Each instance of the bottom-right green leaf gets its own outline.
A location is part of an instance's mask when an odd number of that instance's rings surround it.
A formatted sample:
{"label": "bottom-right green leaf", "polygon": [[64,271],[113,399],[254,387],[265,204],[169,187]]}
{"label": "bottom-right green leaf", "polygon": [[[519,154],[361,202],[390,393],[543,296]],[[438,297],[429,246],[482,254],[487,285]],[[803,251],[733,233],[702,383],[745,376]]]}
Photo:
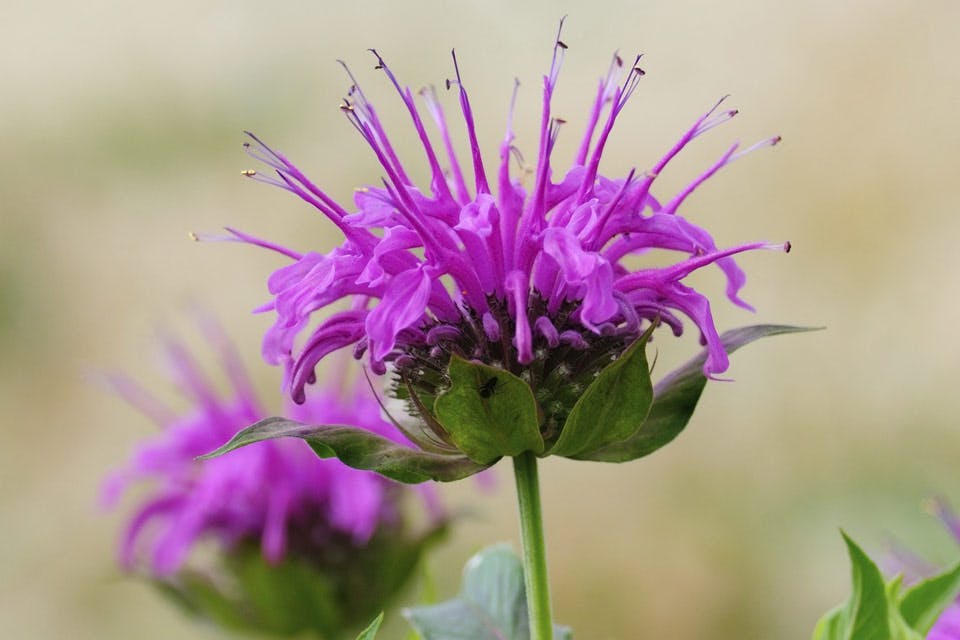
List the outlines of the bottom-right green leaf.
{"label": "bottom-right green leaf", "polygon": [[847,602],[827,613],[819,622],[813,634],[813,640],[923,640],[940,615],[960,593],[960,564],[948,571],[918,583],[902,592],[900,577],[885,582],[877,566],[855,542],[843,533],[852,566],[852,593]]}

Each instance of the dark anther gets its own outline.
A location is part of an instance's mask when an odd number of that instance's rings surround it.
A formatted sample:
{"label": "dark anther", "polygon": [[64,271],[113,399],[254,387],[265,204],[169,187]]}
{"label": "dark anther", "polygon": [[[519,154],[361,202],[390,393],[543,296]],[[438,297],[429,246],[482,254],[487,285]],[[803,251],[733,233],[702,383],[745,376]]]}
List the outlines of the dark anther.
{"label": "dark anther", "polygon": [[446,79],[445,82],[446,88],[448,91],[451,87],[452,83],[450,79]]}
{"label": "dark anther", "polygon": [[560,47],[565,50],[568,49],[568,45],[561,40],[557,39],[556,44]]}

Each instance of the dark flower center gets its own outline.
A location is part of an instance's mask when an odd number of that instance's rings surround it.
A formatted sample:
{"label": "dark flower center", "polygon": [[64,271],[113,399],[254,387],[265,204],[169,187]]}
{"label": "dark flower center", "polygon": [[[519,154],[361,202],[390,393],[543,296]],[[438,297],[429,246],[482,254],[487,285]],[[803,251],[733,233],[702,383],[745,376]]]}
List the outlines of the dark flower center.
{"label": "dark flower center", "polygon": [[[565,301],[557,312],[548,315],[546,299],[536,294],[531,297],[527,312],[532,327],[538,318],[548,317],[556,335],[549,339],[540,331],[534,331],[533,342],[534,360],[528,364],[520,364],[511,339],[515,331],[515,322],[508,311],[506,302],[494,297],[487,299],[490,311],[499,328],[499,339],[493,340],[483,328],[479,317],[466,318],[455,324],[437,323],[421,328],[417,338],[404,342],[403,352],[394,359],[395,371],[391,386],[391,395],[406,401],[408,413],[422,419],[427,434],[455,448],[433,414],[435,399],[451,386],[447,371],[452,354],[505,370],[528,383],[539,408],[541,435],[548,446],[556,441],[571,410],[590,383],[642,333],[639,329],[622,325],[597,334],[571,318],[581,303]],[[497,379],[492,377],[479,384],[477,391],[483,399],[497,393]]]}

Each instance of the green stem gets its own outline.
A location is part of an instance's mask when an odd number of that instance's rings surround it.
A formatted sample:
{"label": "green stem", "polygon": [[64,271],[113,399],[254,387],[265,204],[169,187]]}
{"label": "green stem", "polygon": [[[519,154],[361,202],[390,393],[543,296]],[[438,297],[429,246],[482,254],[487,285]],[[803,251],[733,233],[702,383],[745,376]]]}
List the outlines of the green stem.
{"label": "green stem", "polygon": [[528,451],[513,459],[519,509],[523,549],[524,574],[531,640],[552,640],[553,635],[542,516],[537,465],[537,457],[532,452]]}

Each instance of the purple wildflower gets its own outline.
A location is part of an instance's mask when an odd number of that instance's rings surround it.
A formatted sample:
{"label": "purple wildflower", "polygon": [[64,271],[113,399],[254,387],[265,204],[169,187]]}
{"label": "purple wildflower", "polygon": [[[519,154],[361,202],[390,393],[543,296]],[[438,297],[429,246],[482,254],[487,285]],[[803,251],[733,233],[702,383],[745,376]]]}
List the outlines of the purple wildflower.
{"label": "purple wildflower", "polygon": [[[259,546],[263,557],[273,565],[292,555],[319,563],[333,547],[364,548],[378,532],[399,531],[403,521],[397,503],[405,489],[381,476],[348,468],[336,460],[320,460],[304,442],[285,440],[259,443],[227,456],[201,462],[194,459],[211,450],[244,426],[270,415],[261,407],[237,354],[221,333],[209,332],[209,338],[218,342],[231,389],[227,396],[220,395],[182,344],[169,341],[167,348],[180,390],[195,407],[184,415],[170,411],[127,377],[112,378],[113,387],[165,429],[158,438],[140,446],[126,467],[113,475],[104,486],[103,499],[108,506],[114,504],[122,492],[138,481],[152,481],[153,488],[130,519],[123,534],[119,555],[121,565],[130,571],[146,563],[157,578],[170,578],[182,570],[192,551],[201,541],[214,539],[227,550],[251,543]],[[295,419],[327,423],[348,422],[402,443],[402,437],[380,417],[379,405],[364,385],[348,391],[330,386],[311,394],[304,404],[287,406],[287,415]],[[422,495],[430,501],[429,487]]]}
{"label": "purple wildflower", "polygon": [[[709,233],[677,212],[691,193],[719,170],[754,149],[777,144],[776,136],[742,150],[735,144],[675,196],[659,201],[650,192],[655,180],[689,142],[737,115],[719,102],[696,121],[652,168],[613,179],[599,174],[599,164],[614,125],[644,75],[637,58],[632,65],[615,55],[605,76],[600,80],[572,166],[555,181],[553,150],[564,121],[553,114],[552,101],[567,46],[557,37],[548,74],[544,76],[538,152],[529,189],[510,171],[514,160],[527,170],[513,140],[514,91],[495,175],[486,171],[470,101],[454,55],[455,79],[446,83],[457,95],[469,142],[471,180],[455,152],[447,117],[432,88],[419,93],[439,134],[443,152],[435,147],[411,89],[402,86],[381,56],[373,50],[377,64],[397,90],[419,138],[431,176],[429,191],[413,185],[375,110],[348,69],[352,84],[340,109],[373,151],[385,174],[381,184],[357,190],[352,212],[328,196],[285,157],[249,133],[248,154],[272,168],[272,175],[249,170],[243,174],[294,193],[326,215],[344,234],[344,243],[327,254],[295,252],[228,229],[235,239],[280,251],[293,261],[270,275],[268,289],[275,298],[261,309],[276,311],[276,320],[265,336],[262,353],[268,362],[286,367],[286,383],[295,401],[302,402],[319,360],[348,346],[378,374],[395,367],[398,387],[433,396],[445,383],[443,374],[451,354],[487,363],[525,378],[546,412],[544,433],[557,433],[572,402],[561,388],[581,388],[653,323],[665,323],[679,336],[684,315],[697,326],[709,354],[702,371],[710,378],[728,369],[728,360],[713,320],[709,299],[683,282],[690,272],[714,264],[727,276],[726,296],[739,307],[752,308],[738,296],[746,278],[732,256],[755,248],[789,251],[790,245],[756,242],[719,249]],[[624,259],[657,249],[675,252],[682,257],[669,267],[630,268]],[[343,300],[350,305],[312,326],[313,313]]]}

